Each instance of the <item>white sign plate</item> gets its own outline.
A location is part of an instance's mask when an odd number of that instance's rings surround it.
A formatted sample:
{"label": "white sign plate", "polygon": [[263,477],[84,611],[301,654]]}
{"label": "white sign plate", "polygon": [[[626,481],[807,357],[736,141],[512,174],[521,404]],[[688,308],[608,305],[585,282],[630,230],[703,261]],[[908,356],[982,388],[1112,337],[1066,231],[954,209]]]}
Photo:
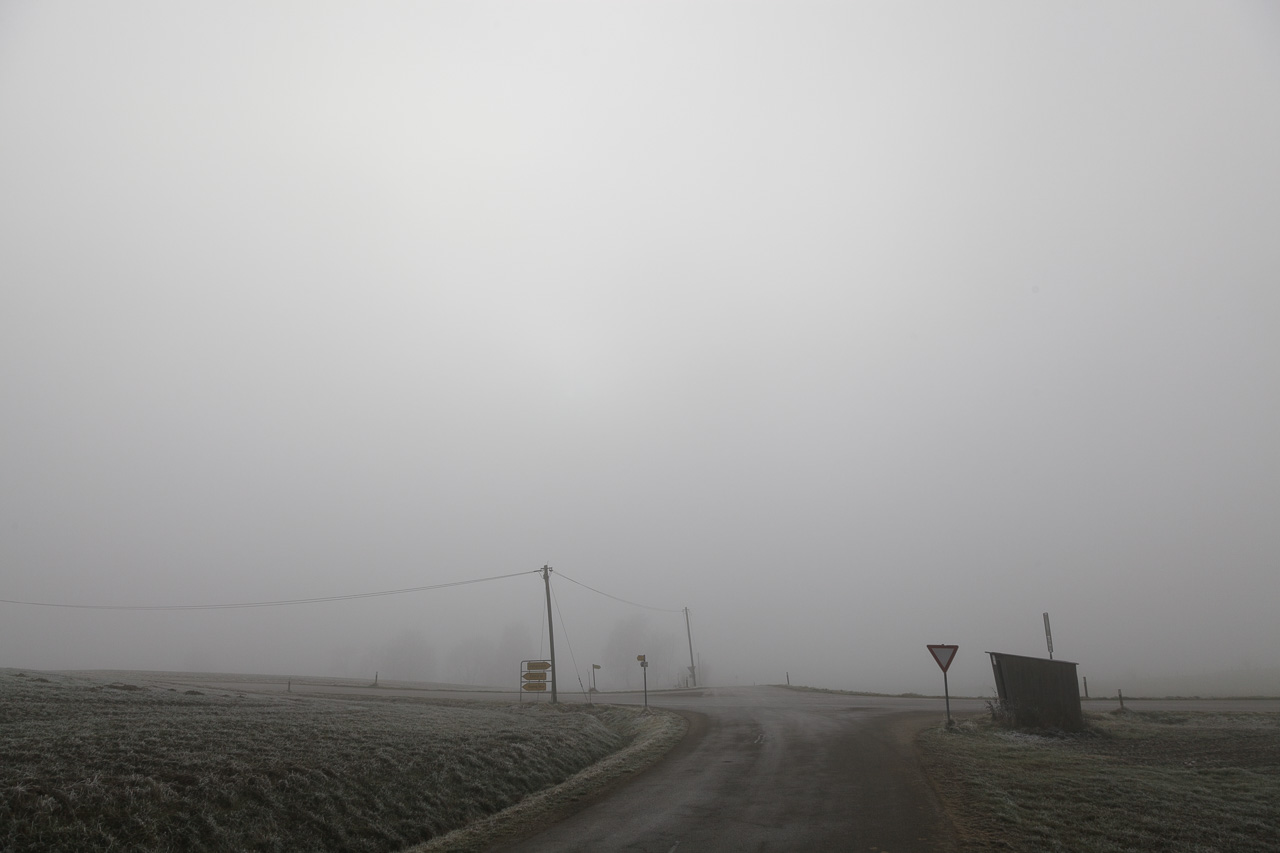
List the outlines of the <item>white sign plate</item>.
{"label": "white sign plate", "polygon": [[946,673],[953,660],[955,654],[958,649],[958,645],[934,644],[929,644],[927,647],[943,672]]}

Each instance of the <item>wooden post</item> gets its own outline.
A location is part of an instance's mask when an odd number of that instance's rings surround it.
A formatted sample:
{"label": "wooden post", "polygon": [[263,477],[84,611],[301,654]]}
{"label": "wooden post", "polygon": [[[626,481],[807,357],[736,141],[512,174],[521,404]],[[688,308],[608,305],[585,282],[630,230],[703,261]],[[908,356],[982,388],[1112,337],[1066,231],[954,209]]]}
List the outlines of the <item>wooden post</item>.
{"label": "wooden post", "polygon": [[558,704],[557,691],[557,672],[554,645],[554,637],[551,593],[549,583],[549,575],[553,569],[548,565],[544,564],[542,570],[546,594],[547,620],[549,647],[551,667],[551,704]]}

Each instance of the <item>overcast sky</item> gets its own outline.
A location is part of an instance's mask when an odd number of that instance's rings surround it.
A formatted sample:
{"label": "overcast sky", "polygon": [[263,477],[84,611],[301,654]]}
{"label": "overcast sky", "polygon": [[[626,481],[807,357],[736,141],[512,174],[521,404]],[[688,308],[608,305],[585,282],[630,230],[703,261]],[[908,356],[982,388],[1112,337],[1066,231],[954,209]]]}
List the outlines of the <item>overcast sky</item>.
{"label": "overcast sky", "polygon": [[[0,599],[70,604],[159,605],[266,601],[397,589],[534,570],[542,565],[625,600],[689,614],[705,676],[720,683],[792,682],[844,689],[938,692],[941,678],[924,645],[958,643],[952,690],[991,693],[987,650],[1043,655],[1043,611],[1052,616],[1056,657],[1079,662],[1095,693],[1178,674],[1251,673],[1280,686],[1280,104],[1280,7],[1270,3],[718,3],[692,2],[473,3],[0,2]],[[492,680],[545,652],[543,582],[533,574],[459,588],[288,608],[155,613],[0,605],[0,667],[193,669]],[[559,579],[557,651],[584,672],[602,659],[601,687],[640,679],[633,655],[648,652],[663,684],[688,663],[683,613],[632,608]]]}

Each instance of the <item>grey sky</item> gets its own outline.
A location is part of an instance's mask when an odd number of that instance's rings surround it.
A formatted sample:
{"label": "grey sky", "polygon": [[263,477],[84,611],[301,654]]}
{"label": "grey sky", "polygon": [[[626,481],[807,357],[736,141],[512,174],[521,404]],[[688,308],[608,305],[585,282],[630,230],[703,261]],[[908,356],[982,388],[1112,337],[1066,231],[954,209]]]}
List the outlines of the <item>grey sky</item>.
{"label": "grey sky", "polygon": [[[864,689],[938,690],[926,642],[958,642],[953,688],[990,692],[985,649],[1041,654],[1041,611],[1053,614],[1056,651],[1105,688],[1162,676],[1271,668],[1280,636],[1280,409],[1280,11],[1269,3],[351,3],[4,3],[0,20],[0,598],[96,604],[177,604],[307,597],[416,586],[553,566],[579,581],[642,604],[692,610],[695,644],[713,677]],[[0,666],[198,668],[340,673],[391,660],[430,660],[422,675],[465,676],[539,641],[542,584],[530,577],[403,597],[275,610],[127,614],[0,605]],[[683,617],[626,607],[562,582],[556,587],[577,664],[646,651],[672,679],[683,654]]]}

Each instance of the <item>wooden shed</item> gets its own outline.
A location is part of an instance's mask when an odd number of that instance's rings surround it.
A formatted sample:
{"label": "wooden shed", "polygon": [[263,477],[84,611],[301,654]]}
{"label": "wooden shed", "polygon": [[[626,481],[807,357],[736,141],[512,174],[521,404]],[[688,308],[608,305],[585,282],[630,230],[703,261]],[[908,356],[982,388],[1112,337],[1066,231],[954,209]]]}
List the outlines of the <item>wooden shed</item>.
{"label": "wooden shed", "polygon": [[1077,676],[1077,663],[987,651],[990,657],[1001,707],[1018,727],[1078,731],[1084,728],[1084,723]]}

